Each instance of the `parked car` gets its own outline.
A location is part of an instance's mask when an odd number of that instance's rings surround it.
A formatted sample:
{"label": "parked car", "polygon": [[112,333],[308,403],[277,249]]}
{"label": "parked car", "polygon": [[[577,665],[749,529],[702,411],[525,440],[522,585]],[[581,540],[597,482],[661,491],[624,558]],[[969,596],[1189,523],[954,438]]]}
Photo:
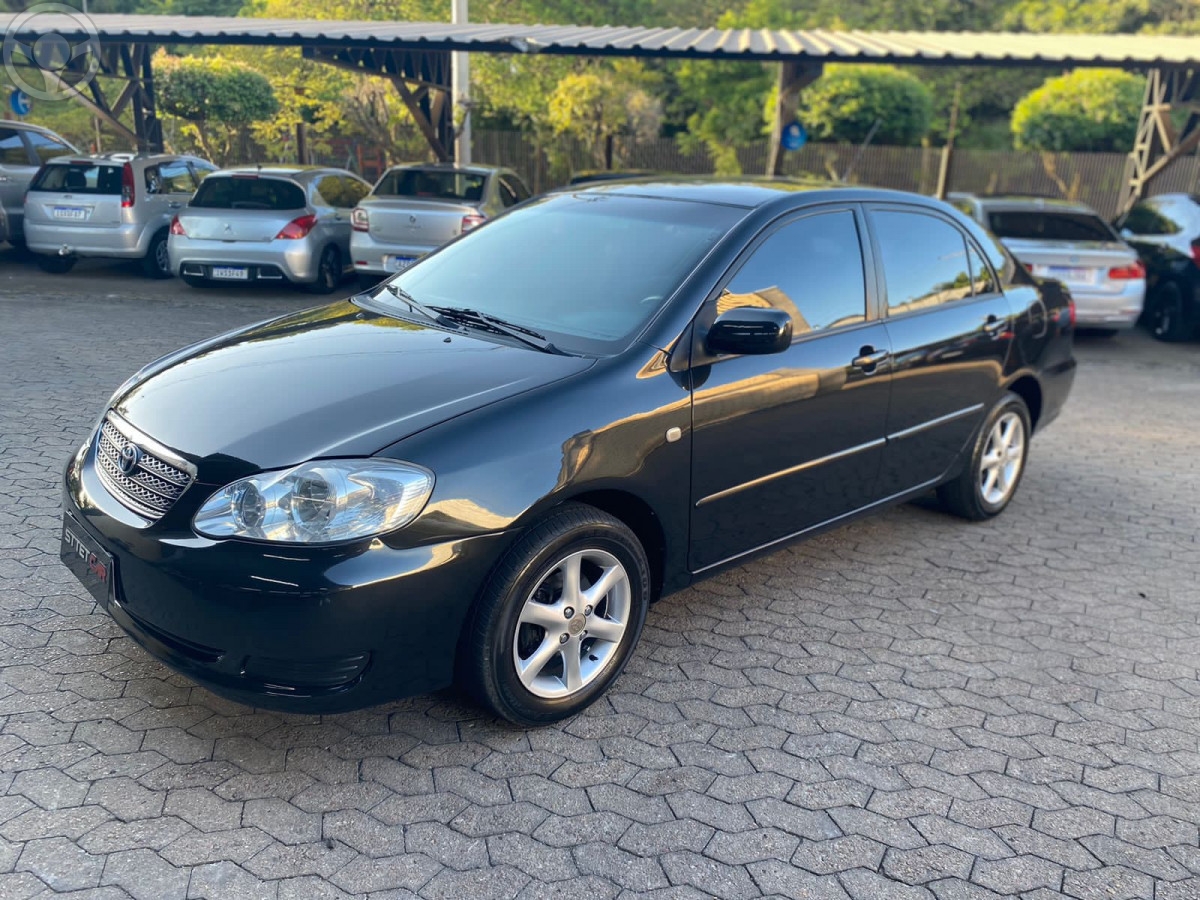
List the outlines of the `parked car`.
{"label": "parked car", "polygon": [[370,191],[370,185],[345,169],[290,166],[248,166],[223,170],[208,177],[187,206],[179,211],[170,225],[169,252],[171,269],[193,287],[222,282],[283,282],[304,286],[315,293],[332,293],[350,270],[350,213],[356,203]]}
{"label": "parked car", "polygon": [[439,165],[399,165],[384,173],[367,197],[360,201],[352,215],[353,229],[351,248],[355,270],[365,283],[371,284],[406,267],[443,244],[529,197],[529,191],[516,173],[508,169],[488,166]]}
{"label": "parked car", "polygon": [[789,183],[647,182],[574,189],[542,196],[417,262],[372,292],[213,338],[150,363],[117,390],[66,469],[62,558],[122,627],[149,652],[220,694],[256,706],[308,712],[347,710],[460,682],[494,713],[521,724],[545,723],[576,713],[599,697],[631,658],[650,601],[792,541],[936,489],[948,510],[975,521],[1000,514],[1017,492],[1033,435],[1059,414],[1074,378],[1070,299],[1057,281],[1036,281],[973,222],[929,197],[871,189]]}
{"label": "parked car", "polygon": [[174,213],[188,201],[204,177],[217,168],[211,163],[194,157],[169,154],[111,153],[84,157],[66,156],[55,158],[42,167],[31,184],[24,203],[26,242],[44,271],[67,273],[81,257],[139,259],[146,276],[163,278],[171,276],[167,250],[168,230]]}
{"label": "parked car", "polygon": [[1146,273],[1136,250],[1124,241],[1094,210],[1082,203],[1033,197],[951,194],[951,202],[991,231],[1035,276],[1059,280],[1066,285],[1077,307],[1078,325],[1111,335],[1132,327],[1141,315],[1146,291]]}
{"label": "parked car", "polygon": [[1200,320],[1200,197],[1181,193],[1170,193],[1148,198],[1136,204],[1118,224],[1122,235],[1139,253],[1147,269],[1148,296],[1143,320],[1155,338],[1166,341],[1183,341],[1195,336]]}
{"label": "parked car", "polygon": [[24,197],[41,165],[63,155],[78,154],[78,150],[66,140],[49,129],[16,121],[4,121],[0,126],[0,238],[15,246],[24,246]]}

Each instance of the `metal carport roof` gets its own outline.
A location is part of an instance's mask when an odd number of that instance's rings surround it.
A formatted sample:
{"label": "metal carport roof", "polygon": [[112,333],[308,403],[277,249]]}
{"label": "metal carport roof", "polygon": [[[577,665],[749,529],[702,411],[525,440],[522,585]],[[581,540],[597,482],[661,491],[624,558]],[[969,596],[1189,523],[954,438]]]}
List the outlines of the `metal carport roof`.
{"label": "metal carport roof", "polygon": [[484,24],[458,25],[420,22],[283,20],[230,17],[38,13],[36,7],[24,13],[0,15],[0,34],[23,43],[53,32],[71,40],[96,39],[129,43],[292,46],[493,52],[538,52],[547,54],[827,62],[880,62],[930,65],[1045,66],[1093,66],[1139,68],[1190,66],[1200,61],[1200,37],[1153,35],[1115,35],[990,33],[668,28],[603,26]]}

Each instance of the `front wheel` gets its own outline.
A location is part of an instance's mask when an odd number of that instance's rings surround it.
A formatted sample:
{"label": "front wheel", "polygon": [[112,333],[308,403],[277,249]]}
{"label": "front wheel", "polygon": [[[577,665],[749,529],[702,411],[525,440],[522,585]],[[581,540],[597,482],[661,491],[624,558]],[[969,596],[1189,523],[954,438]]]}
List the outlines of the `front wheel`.
{"label": "front wheel", "polygon": [[1150,332],[1156,339],[1168,342],[1177,342],[1187,340],[1191,335],[1192,328],[1188,320],[1184,293],[1179,284],[1173,281],[1169,281],[1162,284],[1152,295],[1149,302],[1146,316]]}
{"label": "front wheel", "polygon": [[600,697],[622,671],[639,639],[650,595],[649,565],[644,549],[632,531],[618,519],[593,507],[571,503],[557,508],[527,532],[505,556],[487,583],[465,628],[459,656],[460,679],[481,704],[508,721],[527,726],[550,723],[578,713]]}
{"label": "front wheel", "polygon": [[976,436],[971,457],[965,469],[957,478],[938,488],[938,498],[947,510],[968,520],[977,521],[993,517],[1003,511],[1014,495],[1024,471],[1032,429],[1028,409],[1022,398],[1009,392],[990,412]]}

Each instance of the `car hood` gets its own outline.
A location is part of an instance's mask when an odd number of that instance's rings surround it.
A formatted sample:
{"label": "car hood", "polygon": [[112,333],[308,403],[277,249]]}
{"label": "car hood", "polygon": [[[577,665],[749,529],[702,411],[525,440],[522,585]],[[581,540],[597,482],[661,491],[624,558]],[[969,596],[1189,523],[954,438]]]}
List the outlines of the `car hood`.
{"label": "car hood", "polygon": [[221,483],[259,470],[284,467],[315,458],[366,456],[442,421],[585,370],[595,363],[593,359],[549,354],[403,321],[344,302],[291,315],[200,344],[153,364],[117,396],[113,408],[139,430],[198,464],[202,482]]}

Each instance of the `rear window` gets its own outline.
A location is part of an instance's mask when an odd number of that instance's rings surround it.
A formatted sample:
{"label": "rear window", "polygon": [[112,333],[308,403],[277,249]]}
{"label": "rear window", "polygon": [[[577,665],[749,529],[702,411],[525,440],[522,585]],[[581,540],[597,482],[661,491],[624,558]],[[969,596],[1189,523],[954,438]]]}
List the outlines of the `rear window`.
{"label": "rear window", "polygon": [[994,212],[989,215],[989,227],[998,238],[1055,241],[1089,241],[1114,242],[1119,240],[1111,226],[1097,215],[1084,213],[1032,211],[1009,211],[1005,212]]}
{"label": "rear window", "polygon": [[482,198],[486,179],[485,175],[449,170],[436,170],[410,168],[391,170],[384,175],[374,190],[375,196],[390,196],[472,202],[479,202]]}
{"label": "rear window", "polygon": [[276,178],[227,176],[209,176],[200,185],[189,205],[200,208],[263,210],[292,210],[304,208],[306,204],[305,192],[295,183]]}
{"label": "rear window", "polygon": [[122,186],[122,166],[93,164],[60,164],[44,166],[37,174],[29,189],[33,191],[103,195],[120,195]]}

